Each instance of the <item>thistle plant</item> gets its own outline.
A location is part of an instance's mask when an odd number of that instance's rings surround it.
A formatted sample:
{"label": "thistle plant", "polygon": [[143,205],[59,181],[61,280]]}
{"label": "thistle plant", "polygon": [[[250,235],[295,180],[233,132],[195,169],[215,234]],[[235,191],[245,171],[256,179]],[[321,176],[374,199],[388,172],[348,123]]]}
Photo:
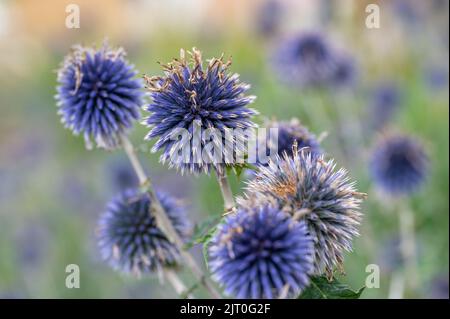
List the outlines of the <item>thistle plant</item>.
{"label": "thistle plant", "polygon": [[415,191],[424,182],[427,171],[427,157],[424,148],[418,141],[411,137],[397,134],[388,134],[379,139],[374,149],[370,163],[370,171],[374,182],[376,186],[386,193],[396,195],[409,194]]}
{"label": "thistle plant", "polygon": [[361,220],[360,205],[361,199],[366,194],[358,193],[344,169],[337,170],[333,160],[326,161],[322,155],[315,155],[305,149],[297,150],[295,144],[292,158],[286,154],[271,161],[267,167],[260,167],[259,171],[255,173],[255,178],[248,182],[246,197],[239,199],[245,205],[246,201],[256,198],[260,201],[276,200],[283,209],[296,219],[300,218],[305,220],[309,231],[314,241],[314,274],[321,274],[325,272],[331,278],[336,267],[342,270],[342,265],[345,251],[351,252],[353,238],[359,235],[358,226]]}
{"label": "thistle plant", "polygon": [[[408,283],[413,287],[417,285],[416,255],[415,222],[414,214],[405,202],[405,198],[417,191],[424,182],[427,175],[428,159],[423,145],[413,137],[401,134],[385,133],[377,142],[371,157],[369,169],[375,186],[383,193],[389,195],[387,197],[389,204],[387,208],[393,210],[398,216],[399,220],[400,250],[408,278]],[[398,292],[390,292],[390,296],[402,297],[404,287],[401,287]]]}
{"label": "thistle plant", "polygon": [[[116,270],[137,275],[153,272],[162,272],[164,267],[174,267],[178,265],[180,257],[177,247],[169,241],[164,233],[156,224],[155,218],[150,213],[151,202],[146,194],[134,189],[128,189],[111,200],[104,213],[100,218],[98,225],[98,243],[102,257]],[[174,198],[164,193],[157,193],[158,198],[177,232],[181,237],[186,239],[189,233],[189,224],[184,210]]]}
{"label": "thistle plant", "polygon": [[[97,146],[106,149],[123,148],[128,156],[138,178],[140,184],[149,200],[148,215],[152,214],[157,226],[161,228],[169,242],[173,243],[182,256],[185,263],[197,278],[215,298],[220,296],[204,276],[191,255],[182,249],[184,244],[153,188],[151,181],[146,175],[131,143],[126,135],[127,131],[139,117],[139,107],[141,107],[143,94],[140,80],[134,78],[136,72],[125,59],[125,51],[121,48],[112,50],[106,42],[101,49],[77,45],[65,59],[58,72],[58,93],[55,97],[63,123],[76,134],[83,132],[87,149],[92,149],[91,138],[95,141]],[[175,273],[165,269],[164,273],[179,295],[187,289]],[[150,261],[150,255],[143,258]]]}
{"label": "thistle plant", "polygon": [[121,48],[113,49],[106,43],[99,49],[77,45],[73,47],[71,53],[67,55],[58,73],[58,84],[56,97],[59,115],[63,124],[77,135],[82,133],[88,150],[93,147],[92,139],[98,147],[109,149],[116,148],[120,142],[120,135],[125,133],[139,117],[139,110],[143,102],[142,81],[135,78],[136,72],[133,66],[125,58],[125,51]]}
{"label": "thistle plant", "polygon": [[[183,49],[179,58],[163,66],[164,76],[147,77],[147,85],[151,92],[152,103],[144,109],[151,114],[142,122],[151,129],[146,138],[147,140],[158,138],[152,149],[153,153],[163,148],[163,153],[160,158],[161,162],[169,161],[169,167],[174,167],[182,172],[188,171],[192,173],[209,172],[212,167],[221,173],[227,164],[233,164],[235,157],[244,151],[243,146],[239,141],[244,140],[244,136],[233,136],[232,144],[234,145],[232,154],[227,153],[229,149],[223,149],[220,156],[205,159],[200,152],[205,146],[208,141],[201,137],[199,145],[195,145],[191,139],[185,140],[173,140],[174,135],[181,128],[193,135],[196,129],[201,130],[216,129],[222,139],[216,142],[225,144],[226,130],[252,128],[256,126],[250,118],[258,112],[247,107],[256,97],[244,95],[250,86],[241,82],[238,75],[227,72],[232,60],[224,61],[223,56],[219,58],[212,58],[204,69],[201,52],[194,47],[189,61],[186,57]],[[183,158],[174,161],[173,153],[180,149],[187,148],[182,143],[193,143],[186,162]]]}
{"label": "thistle plant", "polygon": [[[107,149],[123,148],[138,179],[139,187],[126,190],[110,200],[98,223],[98,243],[102,257],[114,269],[120,272],[145,275],[156,273],[166,278],[180,296],[194,297],[193,288],[188,288],[175,272],[185,264],[197,280],[193,287],[203,286],[212,298],[222,297],[207,272],[202,270],[187,249],[189,245],[189,222],[184,208],[168,194],[156,192],[152,182],[147,176],[127,133],[139,116],[139,106],[150,114],[141,121],[150,129],[144,140],[156,140],[152,152],[163,151],[159,160],[183,173],[201,174],[215,171],[223,197],[225,210],[220,222],[195,241],[203,243],[211,275],[224,290],[225,295],[241,298],[294,298],[309,288],[314,277],[325,272],[331,277],[335,268],[341,268],[344,251],[350,251],[361,217],[359,210],[362,194],[356,192],[344,169],[336,170],[333,161],[325,161],[318,139],[296,120],[273,122],[269,126],[280,128],[278,139],[259,145],[265,149],[276,147],[279,153],[266,165],[259,165],[254,179],[249,182],[245,199],[241,196],[237,206],[226,176],[227,169],[243,164],[238,160],[246,158],[246,148],[257,125],[251,119],[258,112],[248,107],[256,98],[246,94],[250,86],[240,81],[238,75],[228,71],[231,63],[222,57],[210,59],[204,63],[200,51],[194,48],[188,55],[182,50],[179,58],[163,66],[164,76],[144,76],[151,102],[145,105],[142,82],[135,78],[136,72],[126,59],[124,49],[112,49],[106,44],[99,49],[77,45],[64,61],[58,73],[57,104],[63,123],[76,134],[83,134],[87,147],[96,146]],[[310,49],[320,56],[328,58],[328,52],[322,51],[320,39],[304,39],[301,57],[311,62],[318,57],[311,57]],[[301,67],[302,72],[310,67]]]}
{"label": "thistle plant", "polygon": [[[277,136],[263,136],[262,140],[258,144],[258,150],[264,150],[263,153],[268,156],[278,154],[281,158],[285,153],[289,156],[292,156],[293,147],[295,143],[298,149],[305,149],[314,154],[318,154],[322,153],[320,145],[319,139],[300,123],[298,119],[292,119],[289,121],[267,121],[264,126],[270,129],[277,129]],[[268,166],[265,162],[264,166]]]}
{"label": "thistle plant", "polygon": [[286,213],[276,206],[265,205],[255,206],[248,208],[241,208],[234,214],[227,216],[219,226],[210,244],[209,253],[209,265],[214,278],[224,287],[226,294],[240,298],[261,298],[290,297],[297,296],[309,283],[309,276],[313,270],[313,241],[304,222],[293,219]]}
{"label": "thistle plant", "polygon": [[[169,161],[169,167],[174,167],[182,173],[186,171],[197,174],[201,172],[208,173],[214,168],[218,176],[218,181],[222,191],[226,211],[234,208],[234,200],[226,176],[225,166],[236,164],[236,158],[244,158],[245,144],[249,137],[245,132],[257,126],[250,120],[257,112],[247,106],[255,100],[254,96],[245,95],[250,85],[240,82],[238,74],[228,72],[232,60],[225,61],[223,57],[210,59],[205,67],[200,51],[193,47],[189,60],[186,56],[185,51],[181,50],[180,57],[163,66],[164,76],[146,77],[147,85],[151,93],[152,102],[144,109],[151,114],[143,120],[143,124],[151,129],[145,139],[158,138],[151,151],[155,152],[162,149],[161,162]],[[210,152],[205,152],[206,146],[211,141],[220,151]],[[181,150],[189,150],[180,157],[173,156]],[[210,132],[206,138],[202,131]],[[178,138],[180,134],[184,134],[181,139]],[[228,144],[231,147],[221,147]]]}

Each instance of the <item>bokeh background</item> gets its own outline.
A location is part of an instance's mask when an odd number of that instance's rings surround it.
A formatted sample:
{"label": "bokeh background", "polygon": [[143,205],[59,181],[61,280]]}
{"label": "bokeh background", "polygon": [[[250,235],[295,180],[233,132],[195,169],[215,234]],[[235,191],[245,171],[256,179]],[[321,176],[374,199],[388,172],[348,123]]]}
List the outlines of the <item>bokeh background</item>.
{"label": "bokeh background", "polygon": [[[356,288],[364,285],[366,264],[378,264],[381,270],[381,288],[364,290],[363,298],[387,298],[396,275],[403,268],[398,246],[398,215],[393,202],[375,189],[368,173],[369,156],[378,135],[387,130],[410,134],[424,142],[430,161],[428,176],[420,191],[401,201],[414,213],[417,256],[417,280],[406,289],[404,296],[417,298],[448,297],[449,247],[449,88],[448,84],[449,30],[448,1],[349,1],[303,1],[173,0],[162,1],[80,0],[0,0],[0,298],[142,298],[175,297],[169,286],[160,286],[157,277],[129,278],[116,273],[100,260],[95,241],[96,220],[110,197],[125,187],[137,184],[125,155],[120,151],[86,150],[82,138],[75,137],[63,127],[56,113],[55,100],[56,70],[70,46],[76,43],[101,44],[106,36],[113,45],[123,46],[141,74],[161,74],[158,62],[167,62],[178,55],[180,48],[199,47],[205,57],[224,55],[233,57],[232,70],[239,73],[243,81],[252,84],[251,94],[258,96],[254,107],[267,117],[286,120],[296,116],[315,133],[328,132],[322,147],[357,180],[358,189],[370,195],[363,207],[364,217],[360,236],[354,243],[354,253],[347,254],[345,262],[346,275],[340,279]],[[302,31],[315,31],[323,34],[337,47],[346,51],[355,61],[357,76],[351,89],[329,93],[325,98],[320,92],[305,92],[281,84],[266,61],[283,37]],[[158,154],[151,154],[143,140],[146,129],[137,123],[130,138],[139,147],[141,158],[158,188],[172,192],[187,202],[192,222],[201,222],[222,212],[222,202],[215,178],[180,176],[158,163]],[[65,266],[74,263],[81,267],[81,285],[80,289],[66,289],[65,284]],[[78,4],[81,11],[81,29],[66,29],[66,6],[70,3]],[[366,6],[376,2],[381,8],[380,29],[365,28]],[[243,181],[231,176],[234,192],[242,194]],[[384,88],[391,92],[390,98],[380,100],[378,92]],[[194,247],[193,251],[202,263],[200,247]],[[386,108],[374,109],[377,104],[387,103]],[[188,274],[181,274],[187,282],[193,282]]]}

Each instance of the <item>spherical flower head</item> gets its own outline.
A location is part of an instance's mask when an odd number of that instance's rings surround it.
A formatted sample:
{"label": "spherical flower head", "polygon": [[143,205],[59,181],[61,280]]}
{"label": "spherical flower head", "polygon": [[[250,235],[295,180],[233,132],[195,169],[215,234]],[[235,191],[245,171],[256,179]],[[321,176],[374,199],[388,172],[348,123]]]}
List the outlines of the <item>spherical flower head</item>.
{"label": "spherical flower head", "polygon": [[317,33],[304,33],[293,36],[282,42],[274,53],[273,59],[273,66],[281,81],[289,84],[298,86],[302,88],[321,87],[328,84],[336,69],[335,55],[332,49],[324,37]]}
{"label": "spherical flower head", "polygon": [[[220,171],[228,164],[233,164],[236,156],[243,152],[243,145],[238,141],[244,141],[248,138],[237,132],[230,137],[231,130],[236,129],[245,130],[256,126],[250,118],[258,112],[247,107],[256,97],[244,95],[250,86],[241,82],[238,75],[227,72],[231,61],[224,62],[223,57],[210,59],[205,70],[200,51],[194,48],[189,62],[185,59],[185,51],[181,50],[181,57],[164,66],[164,76],[147,78],[148,86],[151,91],[152,103],[145,109],[152,114],[144,120],[144,124],[151,128],[145,139],[159,138],[152,149],[153,153],[163,148],[163,153],[159,159],[163,162],[168,161],[170,167],[174,167],[182,171],[189,171],[193,173],[208,172],[212,166]],[[232,144],[236,144],[231,151],[223,146],[221,153],[213,156],[203,156],[202,151],[211,140],[200,133],[210,131],[216,138],[215,143],[225,145],[227,135]],[[177,154],[181,150],[188,150],[187,156],[176,158],[173,154]],[[189,132],[189,138],[179,138],[178,133]]]}
{"label": "spherical flower head", "polygon": [[283,294],[283,290],[288,288],[286,296],[290,297],[297,296],[309,283],[309,275],[313,269],[313,243],[305,224],[295,220],[275,206],[264,205],[252,207],[248,210],[243,208],[225,218],[224,222],[220,224],[209,246],[209,266],[214,278],[224,287],[226,294],[240,298],[276,298]]}
{"label": "spherical flower head", "polygon": [[[150,209],[151,203],[147,195],[136,190],[127,190],[114,198],[108,205],[106,210],[100,218],[98,225],[98,243],[102,258],[106,261],[116,270],[137,275],[159,271],[164,267],[176,266],[179,258],[179,252],[175,245],[171,243],[163,232],[157,225]],[[189,231],[189,225],[183,209],[175,199],[164,193],[157,193],[158,198],[177,232],[182,238],[186,238]]]}
{"label": "spherical flower head", "polygon": [[424,149],[421,143],[413,138],[408,136],[391,134],[388,134],[379,140],[372,155],[370,163],[370,170],[373,181],[377,186],[387,194],[400,195],[408,195],[415,191],[424,181],[426,176],[428,160]]}
{"label": "spherical flower head", "polygon": [[254,178],[248,182],[246,198],[239,199],[240,202],[244,202],[250,198],[257,198],[261,201],[272,199],[276,200],[282,208],[296,218],[300,218],[306,222],[309,231],[314,240],[315,246],[315,274],[321,274],[325,272],[331,277],[336,266],[341,269],[343,261],[343,255],[345,251],[351,251],[353,238],[358,235],[358,228],[361,218],[359,210],[361,199],[364,195],[356,192],[354,183],[350,181],[346,171],[342,169],[336,170],[333,160],[325,161],[322,155],[315,155],[305,150],[300,150],[291,157],[286,155],[270,162],[267,167],[260,167]]}
{"label": "spherical flower head", "polygon": [[268,132],[265,140],[258,143],[258,148],[265,149],[265,153],[268,157],[271,154],[277,154],[281,157],[285,152],[288,156],[292,156],[294,145],[296,143],[296,149],[304,149],[315,154],[322,153],[319,142],[314,134],[310,133],[308,129],[304,126],[295,118],[288,121],[268,121],[265,126],[269,128],[274,128],[278,129],[278,134],[277,138]]}
{"label": "spherical flower head", "polygon": [[333,87],[339,88],[352,87],[355,83],[357,75],[357,71],[355,61],[351,57],[346,55],[341,56],[336,58],[336,65],[334,71],[331,76],[330,83]]}
{"label": "spherical flower head", "polygon": [[133,66],[129,64],[125,58],[125,52],[122,48],[112,49],[106,43],[99,49],[90,47],[74,46],[71,53],[67,56],[58,72],[58,82],[56,99],[58,108],[58,112],[64,125],[76,134],[83,134],[87,148],[92,148],[92,139],[98,147],[109,149],[117,147],[120,137],[139,117],[139,110],[142,104],[142,82],[135,78],[136,72]]}

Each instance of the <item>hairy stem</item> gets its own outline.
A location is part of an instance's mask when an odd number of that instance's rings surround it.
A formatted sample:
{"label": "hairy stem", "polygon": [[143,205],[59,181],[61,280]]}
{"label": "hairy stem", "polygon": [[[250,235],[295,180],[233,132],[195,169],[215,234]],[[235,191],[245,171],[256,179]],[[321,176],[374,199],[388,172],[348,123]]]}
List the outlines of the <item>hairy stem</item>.
{"label": "hairy stem", "polygon": [[234,211],[235,209],[235,203],[231,189],[228,180],[226,173],[224,170],[220,171],[220,172],[216,170],[217,179],[219,184],[224,202],[224,207],[225,213],[229,213]]}
{"label": "hairy stem", "polygon": [[[186,287],[176,272],[170,269],[165,269],[164,274],[165,278],[169,281],[174,288],[176,292],[179,296],[181,296],[187,291],[188,291]],[[192,299],[193,297],[190,293],[189,295],[188,293],[187,298]]]}
{"label": "hairy stem", "polygon": [[185,264],[189,267],[196,278],[206,288],[213,298],[221,298],[220,293],[215,288],[209,280],[203,273],[190,253],[183,249],[184,243],[183,241],[176,231],[157,197],[152,185],[151,180],[147,177],[132,145],[128,138],[124,135],[121,135],[121,141],[122,145],[130,161],[139,180],[141,187],[144,187],[150,199],[151,205],[151,212],[155,218],[157,224],[164,232],[170,241],[175,244],[184,260]]}

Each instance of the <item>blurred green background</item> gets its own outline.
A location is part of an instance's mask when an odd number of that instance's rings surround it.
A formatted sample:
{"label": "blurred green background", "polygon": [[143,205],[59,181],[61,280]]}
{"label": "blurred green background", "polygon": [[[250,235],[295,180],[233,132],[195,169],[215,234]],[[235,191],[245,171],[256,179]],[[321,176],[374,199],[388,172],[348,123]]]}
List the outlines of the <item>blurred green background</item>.
{"label": "blurred green background", "polygon": [[[425,185],[413,196],[402,201],[414,213],[417,250],[417,283],[406,283],[405,297],[426,298],[448,296],[449,246],[449,193],[448,1],[277,1],[282,13],[272,20],[263,18],[266,1],[208,0],[181,1],[59,0],[0,1],[0,298],[144,298],[175,297],[170,287],[151,277],[136,279],[117,274],[100,260],[95,241],[96,220],[110,198],[119,190],[121,183],[134,183],[125,155],[120,151],[86,150],[83,141],[64,129],[56,112],[55,100],[56,68],[74,43],[100,44],[106,36],[112,45],[123,46],[141,74],[161,74],[158,62],[167,62],[178,55],[180,48],[199,47],[205,57],[219,56],[222,52],[233,58],[232,70],[240,74],[243,81],[252,84],[251,94],[258,96],[254,106],[262,115],[257,120],[260,124],[265,117],[286,120],[296,116],[315,133],[328,132],[322,146],[329,156],[348,169],[359,190],[370,194],[363,206],[364,217],[360,237],[354,242],[354,252],[345,257],[346,276],[341,279],[356,288],[365,284],[367,264],[378,264],[381,271],[380,289],[365,289],[363,298],[387,298],[397,274],[403,272],[398,250],[398,217],[396,205],[373,188],[367,168],[370,152],[378,135],[384,130],[406,132],[424,141],[430,159],[429,174]],[[305,92],[281,85],[267,63],[271,52],[286,35],[305,30],[320,31],[335,45],[355,58],[358,76],[354,88],[341,92]],[[158,188],[172,192],[187,202],[192,222],[201,222],[222,212],[222,202],[215,178],[180,176],[158,163],[158,154],[151,154],[143,140],[147,129],[137,123],[130,138],[139,147],[142,160]],[[372,90],[380,83],[392,83],[399,91],[398,108],[381,131],[370,130]],[[78,264],[81,272],[81,288],[68,290],[65,285],[67,264]],[[65,8],[70,2],[80,6],[81,24],[80,29],[67,29]],[[366,6],[376,2],[380,8],[380,29],[365,28]],[[243,182],[231,177],[235,194],[242,194]],[[193,247],[193,251],[202,263],[201,247]],[[187,282],[194,283],[186,272],[181,275]]]}

